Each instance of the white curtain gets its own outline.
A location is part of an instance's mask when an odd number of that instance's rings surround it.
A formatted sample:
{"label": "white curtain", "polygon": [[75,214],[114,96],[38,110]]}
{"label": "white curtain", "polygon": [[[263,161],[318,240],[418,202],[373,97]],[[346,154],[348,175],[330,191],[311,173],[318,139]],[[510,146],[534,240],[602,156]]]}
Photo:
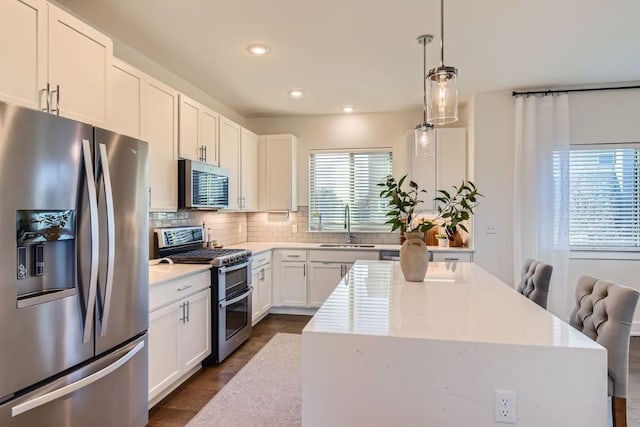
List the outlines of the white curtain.
{"label": "white curtain", "polygon": [[567,283],[569,255],[568,225],[569,175],[568,163],[569,145],[569,107],[567,94],[542,96],[520,96],[516,98],[515,172],[514,181],[514,272],[516,285],[521,281],[522,264],[527,257],[537,259],[553,266],[553,270],[547,307],[550,312],[567,321],[573,305],[573,291],[576,285]]}

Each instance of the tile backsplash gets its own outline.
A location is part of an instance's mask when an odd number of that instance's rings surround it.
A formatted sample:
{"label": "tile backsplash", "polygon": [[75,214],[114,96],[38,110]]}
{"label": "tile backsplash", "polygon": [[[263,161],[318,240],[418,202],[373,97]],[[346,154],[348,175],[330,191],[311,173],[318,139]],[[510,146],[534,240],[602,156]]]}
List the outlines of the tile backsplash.
{"label": "tile backsplash", "polygon": [[[280,242],[313,242],[338,243],[345,242],[345,233],[308,232],[308,206],[300,206],[298,212],[280,213],[260,212],[256,213],[179,210],[178,212],[153,212],[149,214],[150,236],[150,248],[153,248],[153,229],[165,227],[192,226],[200,226],[204,223],[206,229],[211,229],[214,240],[225,246],[242,243],[247,241]],[[398,244],[400,240],[399,233],[354,233],[353,243]]]}
{"label": "tile backsplash", "polygon": [[[341,243],[346,241],[346,233],[310,232],[308,230],[308,206],[299,206],[299,211],[286,213],[269,213],[265,212],[253,213],[247,213],[247,235],[248,241],[281,242],[312,242]],[[399,233],[351,233],[355,236],[354,243],[399,244],[400,239]]]}

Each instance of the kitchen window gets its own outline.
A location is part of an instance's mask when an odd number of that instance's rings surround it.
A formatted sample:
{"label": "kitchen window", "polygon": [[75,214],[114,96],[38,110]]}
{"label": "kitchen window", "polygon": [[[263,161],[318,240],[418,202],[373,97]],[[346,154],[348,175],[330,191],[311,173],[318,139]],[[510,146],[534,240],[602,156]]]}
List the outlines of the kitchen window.
{"label": "kitchen window", "polygon": [[630,144],[572,145],[569,154],[569,242],[572,249],[635,250],[640,250],[640,143]]}
{"label": "kitchen window", "polygon": [[375,150],[364,149],[362,150],[330,151],[320,150],[311,152],[309,158],[309,231],[345,232],[345,206],[349,205],[352,232],[388,232],[391,228],[386,224],[387,200],[379,198],[380,188],[377,184],[383,182],[392,172],[392,153],[390,149]]}

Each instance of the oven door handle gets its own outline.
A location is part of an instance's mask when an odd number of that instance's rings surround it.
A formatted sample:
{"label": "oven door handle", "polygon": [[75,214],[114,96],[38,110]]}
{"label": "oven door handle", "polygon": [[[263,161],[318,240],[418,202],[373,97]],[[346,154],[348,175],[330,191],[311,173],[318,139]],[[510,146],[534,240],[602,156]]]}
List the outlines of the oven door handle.
{"label": "oven door handle", "polygon": [[218,267],[218,274],[224,274],[241,269],[247,267],[251,264],[251,259],[248,260],[240,264],[235,265],[231,266],[224,266]]}
{"label": "oven door handle", "polygon": [[248,291],[230,300],[221,302],[219,305],[221,309],[226,307],[239,301],[247,297],[252,293],[254,288],[251,286],[249,286]]}

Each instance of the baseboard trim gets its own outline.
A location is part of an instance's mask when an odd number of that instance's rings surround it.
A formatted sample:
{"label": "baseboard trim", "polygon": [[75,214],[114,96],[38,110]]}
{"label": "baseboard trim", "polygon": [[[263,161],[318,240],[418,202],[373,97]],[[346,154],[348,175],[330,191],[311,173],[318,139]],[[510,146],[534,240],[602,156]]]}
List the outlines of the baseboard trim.
{"label": "baseboard trim", "polygon": [[317,312],[316,308],[291,307],[271,307],[268,313],[279,314],[305,315],[313,316]]}

